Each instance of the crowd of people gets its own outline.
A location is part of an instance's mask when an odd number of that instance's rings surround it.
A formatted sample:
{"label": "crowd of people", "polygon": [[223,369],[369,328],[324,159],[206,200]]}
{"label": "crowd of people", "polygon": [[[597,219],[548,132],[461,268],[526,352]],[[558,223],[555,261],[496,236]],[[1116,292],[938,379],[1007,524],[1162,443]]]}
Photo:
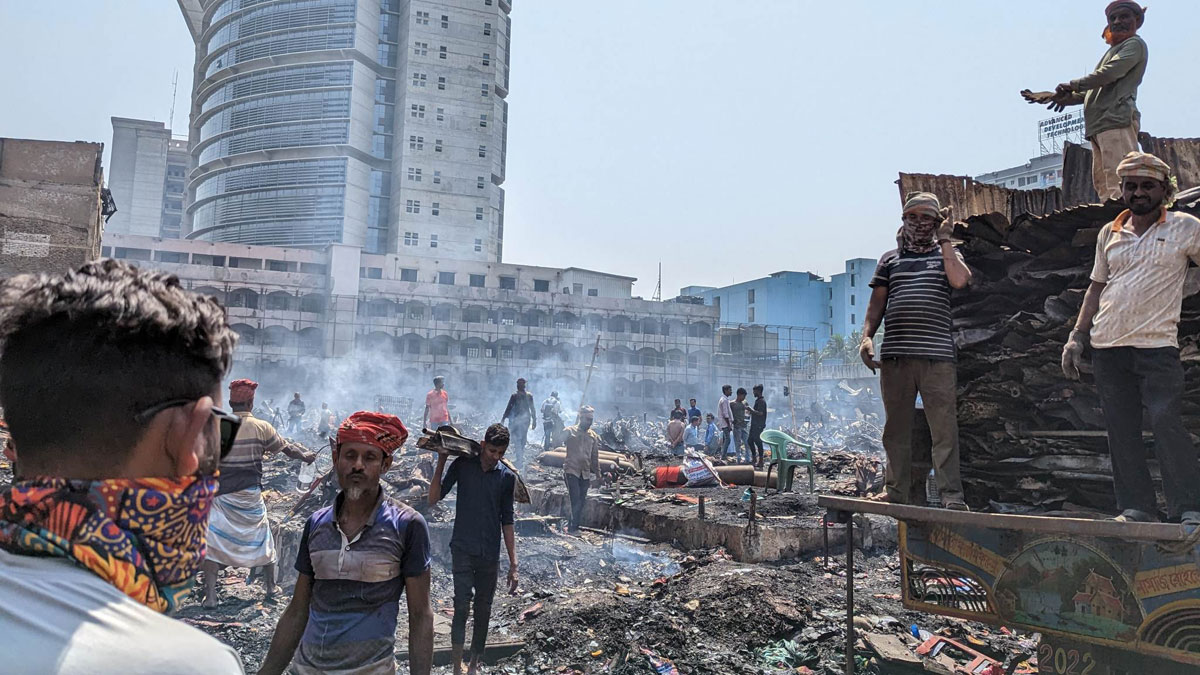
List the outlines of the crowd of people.
{"label": "crowd of people", "polygon": [[702,414],[695,398],[689,399],[689,408],[684,408],[680,399],[675,399],[673,408],[668,414],[666,437],[671,453],[682,456],[689,449],[723,459],[731,455],[738,461],[762,469],[764,464],[764,448],[760,434],[766,429],[768,410],[762,383],[752,387],[754,402],[747,401],[747,389],[739,387],[735,394],[732,385],[723,385],[714,413]]}

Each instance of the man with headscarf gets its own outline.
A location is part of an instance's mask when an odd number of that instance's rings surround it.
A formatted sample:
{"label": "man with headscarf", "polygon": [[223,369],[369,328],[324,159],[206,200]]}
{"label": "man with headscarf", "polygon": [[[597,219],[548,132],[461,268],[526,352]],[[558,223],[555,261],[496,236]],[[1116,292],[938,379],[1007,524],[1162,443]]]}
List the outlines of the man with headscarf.
{"label": "man with headscarf", "polygon": [[361,410],[349,416],[338,428],[333,458],[340,491],[332,504],[311,514],[304,528],[295,564],[298,575],[292,599],[280,618],[259,675],[283,673],[291,661],[291,672],[300,675],[331,673],[391,674],[396,670],[394,648],[401,595],[407,596],[409,672],[415,675],[430,674],[433,645],[433,614],[429,598],[431,551],[429,530],[423,515],[387,494],[380,481],[391,466],[394,452],[403,445],[409,433],[398,417]]}
{"label": "man with headscarf", "polygon": [[166,617],[186,599],[204,555],[209,507],[217,491],[219,459],[229,448],[240,420],[222,408],[221,380],[231,364],[236,337],[216,299],[186,291],[174,275],[131,267],[122,261],[102,260],[65,273],[15,276],[0,284],[0,398],[15,443],[19,445],[20,475],[0,492],[0,619],[4,642],[0,671],[8,673],[174,673],[189,675],[242,673],[241,661],[233,649],[185,623]]}
{"label": "man with headscarf", "polygon": [[316,459],[314,453],[283,439],[269,423],[252,415],[254,396],[258,383],[248,379],[237,379],[230,384],[229,400],[231,409],[242,421],[231,451],[222,461],[220,488],[213,503],[208,526],[208,548],[204,568],[205,607],[216,607],[218,603],[216,578],[218,570],[228,566],[244,568],[262,568],[267,601],[273,600],[279,591],[275,584],[275,566],[277,555],[262,493],[263,457],[279,450],[291,458],[310,464]]}
{"label": "man with headscarf", "polygon": [[1137,91],[1146,71],[1148,52],[1146,43],[1136,32],[1144,23],[1146,9],[1131,0],[1115,0],[1105,8],[1106,25],[1102,37],[1110,46],[1093,72],[1083,77],[1057,85],[1055,92],[1034,93],[1026,90],[1021,93],[1029,103],[1046,104],[1052,110],[1060,112],[1069,106],[1082,104],[1084,108],[1085,135],[1092,145],[1093,183],[1100,200],[1122,200],[1122,190],[1116,167],[1126,154],[1137,149],[1140,114],[1136,105]]}
{"label": "man with headscarf", "polygon": [[584,405],[579,409],[578,424],[566,428],[565,457],[563,468],[570,504],[568,531],[577,532],[580,526],[586,501],[586,497],[591,481],[597,479],[600,473],[599,454],[601,439],[597,433],[591,429],[594,421],[594,410],[592,406]]}
{"label": "man with headscarf", "polygon": [[1200,263],[1200,220],[1190,215],[1168,211],[1178,188],[1169,166],[1153,155],[1131,151],[1118,166],[1126,209],[1098,232],[1094,265],[1082,307],[1062,353],[1062,368],[1067,378],[1078,379],[1081,356],[1090,342],[1094,376],[1104,412],[1117,503],[1122,521],[1157,521],[1157,503],[1142,436],[1143,408],[1153,432],[1170,519],[1200,524],[1200,462],[1180,415],[1184,385],[1177,335],[1188,262]]}
{"label": "man with headscarf", "polygon": [[[880,384],[886,416],[883,439],[887,460],[885,491],[879,499],[895,503],[906,503],[909,495],[912,465],[912,429],[917,395],[922,396],[932,432],[935,472],[945,507],[966,511],[959,469],[956,406],[956,349],[951,335],[950,290],[967,288],[972,274],[950,240],[953,230],[949,207],[943,209],[935,194],[920,192],[908,194],[902,213],[903,224],[897,236],[898,248],[882,255],[870,285],[873,290],[862,331],[859,356],[872,371],[880,369]],[[873,339],[883,319],[888,328],[877,361]]]}

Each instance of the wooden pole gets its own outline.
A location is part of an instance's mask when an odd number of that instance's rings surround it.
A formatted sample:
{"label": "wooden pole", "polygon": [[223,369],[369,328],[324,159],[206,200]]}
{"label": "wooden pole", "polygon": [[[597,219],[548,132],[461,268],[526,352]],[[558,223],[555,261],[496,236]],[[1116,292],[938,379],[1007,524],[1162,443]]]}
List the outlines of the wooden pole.
{"label": "wooden pole", "polygon": [[600,345],[601,335],[597,334],[596,340],[591,361],[585,381],[585,385],[582,392],[579,407],[582,408],[585,403],[590,383],[591,378],[595,368],[595,363],[600,350]]}

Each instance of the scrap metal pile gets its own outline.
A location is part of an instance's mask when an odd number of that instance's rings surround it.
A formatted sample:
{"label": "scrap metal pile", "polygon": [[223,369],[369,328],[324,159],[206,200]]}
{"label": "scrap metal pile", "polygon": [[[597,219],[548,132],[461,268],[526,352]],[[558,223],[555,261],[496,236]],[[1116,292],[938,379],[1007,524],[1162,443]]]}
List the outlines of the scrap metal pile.
{"label": "scrap metal pile", "polygon": [[[972,216],[956,227],[956,236],[965,242],[959,249],[975,276],[971,288],[952,297],[955,337],[959,350],[959,422],[963,473],[969,500],[978,507],[991,501],[993,509],[1013,511],[1032,507],[1053,510],[1081,507],[1109,510],[1114,505],[1100,402],[1089,369],[1079,383],[1065,379],[1060,368],[1060,352],[1081,305],[1088,284],[1098,229],[1121,212],[1117,206],[1084,205],[1037,216],[1022,213],[1013,217],[1000,213]],[[1187,385],[1183,414],[1189,429],[1200,429],[1200,294],[1200,277],[1194,268],[1187,284],[1179,332]],[[1185,197],[1176,208],[1194,214],[1199,211],[1196,197]]]}

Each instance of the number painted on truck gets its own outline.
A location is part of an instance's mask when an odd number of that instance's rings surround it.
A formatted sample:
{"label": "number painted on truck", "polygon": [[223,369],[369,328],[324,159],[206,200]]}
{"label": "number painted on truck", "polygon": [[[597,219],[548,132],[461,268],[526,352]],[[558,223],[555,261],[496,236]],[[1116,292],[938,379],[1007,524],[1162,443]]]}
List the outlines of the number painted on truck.
{"label": "number painted on truck", "polygon": [[1097,664],[1092,654],[1087,650],[1056,648],[1044,641],[1039,645],[1038,654],[1039,674],[1046,675],[1090,675],[1095,668]]}

